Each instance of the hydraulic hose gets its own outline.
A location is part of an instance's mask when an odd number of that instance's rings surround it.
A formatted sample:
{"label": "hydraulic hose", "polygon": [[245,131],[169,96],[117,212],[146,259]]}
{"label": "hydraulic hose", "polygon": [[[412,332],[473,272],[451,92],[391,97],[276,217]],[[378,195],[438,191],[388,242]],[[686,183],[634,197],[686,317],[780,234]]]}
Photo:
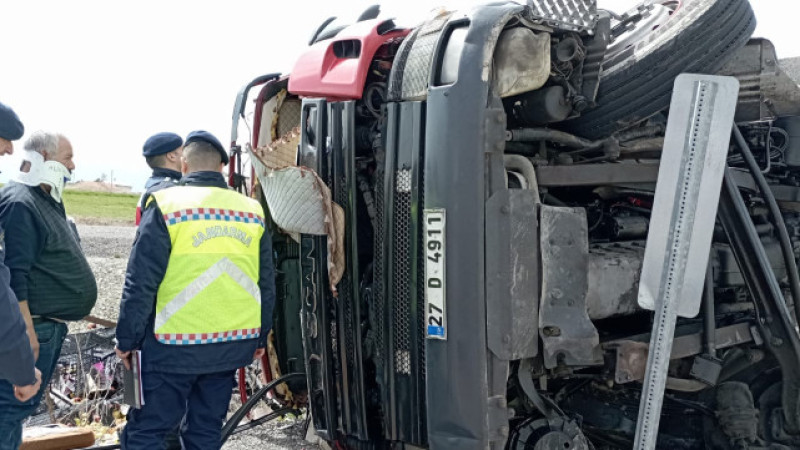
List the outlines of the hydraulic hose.
{"label": "hydraulic hose", "polygon": [[541,203],[539,193],[538,183],[534,166],[530,160],[520,155],[508,155],[504,155],[504,162],[506,169],[515,169],[520,171],[527,182],[529,190],[533,191],[536,204]]}
{"label": "hydraulic hose", "polygon": [[266,394],[277,386],[281,384],[296,378],[300,378],[305,379],[305,373],[294,373],[285,375],[274,380],[264,386],[251,396],[230,418],[224,425],[222,429],[221,444],[224,444],[233,433],[236,428],[241,421],[247,414]]}
{"label": "hydraulic hose", "polygon": [[575,148],[598,148],[602,146],[602,143],[593,142],[562,131],[543,128],[526,128],[522,129],[517,129],[506,131],[506,140],[514,142],[525,142],[548,141]]}
{"label": "hydraulic hose", "polygon": [[628,131],[620,132],[616,135],[619,142],[626,142],[637,139],[644,138],[652,138],[659,134],[664,132],[666,127],[662,124],[661,124],[636,128]]}
{"label": "hydraulic hose", "polygon": [[800,337],[791,318],[791,314],[762,242],[755,230],[750,214],[728,166],[724,177],[718,212],[718,216],[730,243],[733,253],[755,305],[756,323],[764,338],[764,344],[781,366],[783,416],[785,429],[791,434],[800,434],[800,379],[796,378],[800,370]]}
{"label": "hydraulic hose", "polygon": [[604,161],[610,159],[614,160],[620,157],[620,146],[618,141],[613,137],[608,138],[596,141],[591,141],[562,131],[543,128],[524,128],[522,129],[506,130],[506,141],[511,142],[539,142],[543,141],[552,142],[568,147],[577,149],[570,151],[567,154],[574,155],[602,150],[604,156],[584,160],[583,163]]}
{"label": "hydraulic hose", "polygon": [[800,319],[800,279],[792,245],[784,220],[776,200],[760,168],[757,163],[738,126],[733,125],[733,135],[751,174],[756,182],[766,202],[776,228],[787,270],[788,278],[795,314],[796,325]]}

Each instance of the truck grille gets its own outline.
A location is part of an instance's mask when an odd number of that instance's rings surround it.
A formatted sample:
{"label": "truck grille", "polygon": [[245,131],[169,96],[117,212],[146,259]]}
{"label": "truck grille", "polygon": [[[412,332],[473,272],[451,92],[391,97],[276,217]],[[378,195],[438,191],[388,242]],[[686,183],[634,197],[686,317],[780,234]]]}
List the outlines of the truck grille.
{"label": "truck grille", "polygon": [[[375,195],[376,218],[374,228],[374,250],[373,283],[378,287],[384,278],[384,247],[385,243],[384,228],[384,168],[379,168],[376,172]],[[382,371],[385,367],[383,339],[385,335],[384,327],[385,307],[385,299],[384,290],[377,287],[373,289],[374,301],[373,307],[374,314],[370,322],[373,333],[373,349],[374,359],[378,373],[378,382],[382,379]]]}
{"label": "truck grille", "polygon": [[[338,286],[339,296],[339,302],[341,302],[344,314],[342,318],[344,329],[349,331],[354,329],[355,325],[353,322],[353,302],[356,301],[352,286],[352,272],[346,270]],[[344,332],[346,362],[348,369],[352,370],[355,364],[354,345],[352,332]],[[346,180],[342,179],[335,192],[335,200],[338,205],[348,205],[349,201],[346,188]]]}
{"label": "truck grille", "polygon": [[[419,372],[417,373],[418,385],[424,387],[418,391],[418,404],[422,406],[419,410],[420,432],[421,436],[427,436],[427,409],[425,406],[427,402],[426,395],[426,363],[425,333],[426,327],[426,310],[424,282],[425,276],[424,225],[422,217],[419,222],[418,247],[419,251],[417,257],[417,281],[416,286],[417,290],[418,308],[419,313],[416,322],[418,327],[417,336],[420,336],[417,340],[419,360]],[[424,205],[424,171],[420,168],[418,184],[419,193],[418,202],[421,210]]]}
{"label": "truck grille", "polygon": [[421,250],[422,236],[422,176],[423,144],[421,132],[411,132],[414,128],[419,131],[424,127],[424,103],[420,102],[390,104],[388,108],[388,124],[385,166],[378,169],[377,218],[374,247],[375,251],[375,309],[378,322],[373,325],[377,344],[375,360],[384,414],[384,433],[388,440],[405,442],[420,446],[426,445],[425,382],[424,298],[422,271],[424,254]]}
{"label": "truck grille", "polygon": [[410,330],[411,325],[410,308],[411,297],[410,292],[410,228],[411,204],[411,172],[405,169],[397,171],[396,179],[394,211],[395,216],[393,241],[394,245],[393,260],[394,274],[392,288],[393,325],[395,329],[394,338],[395,372],[402,374],[411,374],[410,351],[411,347]]}

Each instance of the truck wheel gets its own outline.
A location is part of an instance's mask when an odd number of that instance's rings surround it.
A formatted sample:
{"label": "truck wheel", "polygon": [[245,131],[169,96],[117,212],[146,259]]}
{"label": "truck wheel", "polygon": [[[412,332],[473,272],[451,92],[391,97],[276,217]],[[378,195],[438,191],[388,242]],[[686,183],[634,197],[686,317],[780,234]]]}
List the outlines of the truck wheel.
{"label": "truck wheel", "polygon": [[636,124],[666,108],[670,100],[674,79],[681,73],[714,73],[739,48],[745,45],[755,28],[756,20],[748,0],[645,0],[641,5],[622,16],[612,30],[612,41],[604,59],[596,107],[565,123],[569,131],[586,138],[597,139]]}

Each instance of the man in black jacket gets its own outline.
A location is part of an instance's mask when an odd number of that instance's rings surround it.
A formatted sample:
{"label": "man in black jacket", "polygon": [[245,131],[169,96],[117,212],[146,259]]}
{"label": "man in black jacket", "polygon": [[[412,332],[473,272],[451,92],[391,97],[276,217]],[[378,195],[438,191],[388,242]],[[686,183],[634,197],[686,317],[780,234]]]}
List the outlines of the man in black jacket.
{"label": "man in black jacket", "polygon": [[[15,397],[21,401],[26,401],[33,397],[39,389],[41,381],[41,373],[34,365],[35,361],[26,330],[26,325],[20,311],[17,299],[10,287],[10,273],[4,262],[5,258],[5,247],[3,241],[4,232],[0,229],[0,359],[0,380],[5,380],[13,384]],[[24,126],[12,109],[0,102],[0,156],[13,153],[13,141],[20,139],[24,133]]]}
{"label": "man in black jacket", "polygon": [[145,182],[145,192],[139,200],[136,212],[136,225],[140,224],[142,212],[144,208],[144,201],[152,192],[171,187],[176,186],[182,177],[181,168],[181,163],[183,147],[183,140],[179,135],[169,132],[160,132],[148,138],[143,146],[143,155],[152,171],[151,177]]}
{"label": "man in black jacket", "polygon": [[25,319],[37,367],[42,373],[43,386],[32,399],[21,403],[14,397],[12,384],[0,381],[0,450],[16,450],[21,442],[23,421],[36,410],[56,365],[67,330],[66,321],[79,320],[88,315],[96,302],[97,290],[95,279],[80,246],[74,227],[68,222],[61,198],[65,184],[74,168],[72,146],[63,135],[35,131],[24,144],[23,168],[16,180],[10,182],[0,190],[0,224],[5,229],[6,255],[5,261],[10,271],[10,284],[19,301],[19,307]]}

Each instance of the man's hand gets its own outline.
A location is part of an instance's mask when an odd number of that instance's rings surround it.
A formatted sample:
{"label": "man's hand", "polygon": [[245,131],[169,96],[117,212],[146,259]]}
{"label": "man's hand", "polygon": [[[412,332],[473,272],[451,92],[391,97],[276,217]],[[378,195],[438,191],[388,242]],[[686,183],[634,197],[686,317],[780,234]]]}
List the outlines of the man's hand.
{"label": "man's hand", "polygon": [[253,356],[253,360],[260,360],[265,354],[265,348],[257,348]]}
{"label": "man's hand", "polygon": [[41,372],[35,368],[35,376],[36,380],[34,384],[26,386],[14,386],[14,394],[17,399],[21,402],[25,402],[29,400],[36,395],[39,390],[41,386]]}
{"label": "man's hand", "polygon": [[119,349],[115,347],[115,351],[117,356],[121,359],[124,365],[127,370],[131,370],[131,353],[130,351],[126,351],[124,352]]}

